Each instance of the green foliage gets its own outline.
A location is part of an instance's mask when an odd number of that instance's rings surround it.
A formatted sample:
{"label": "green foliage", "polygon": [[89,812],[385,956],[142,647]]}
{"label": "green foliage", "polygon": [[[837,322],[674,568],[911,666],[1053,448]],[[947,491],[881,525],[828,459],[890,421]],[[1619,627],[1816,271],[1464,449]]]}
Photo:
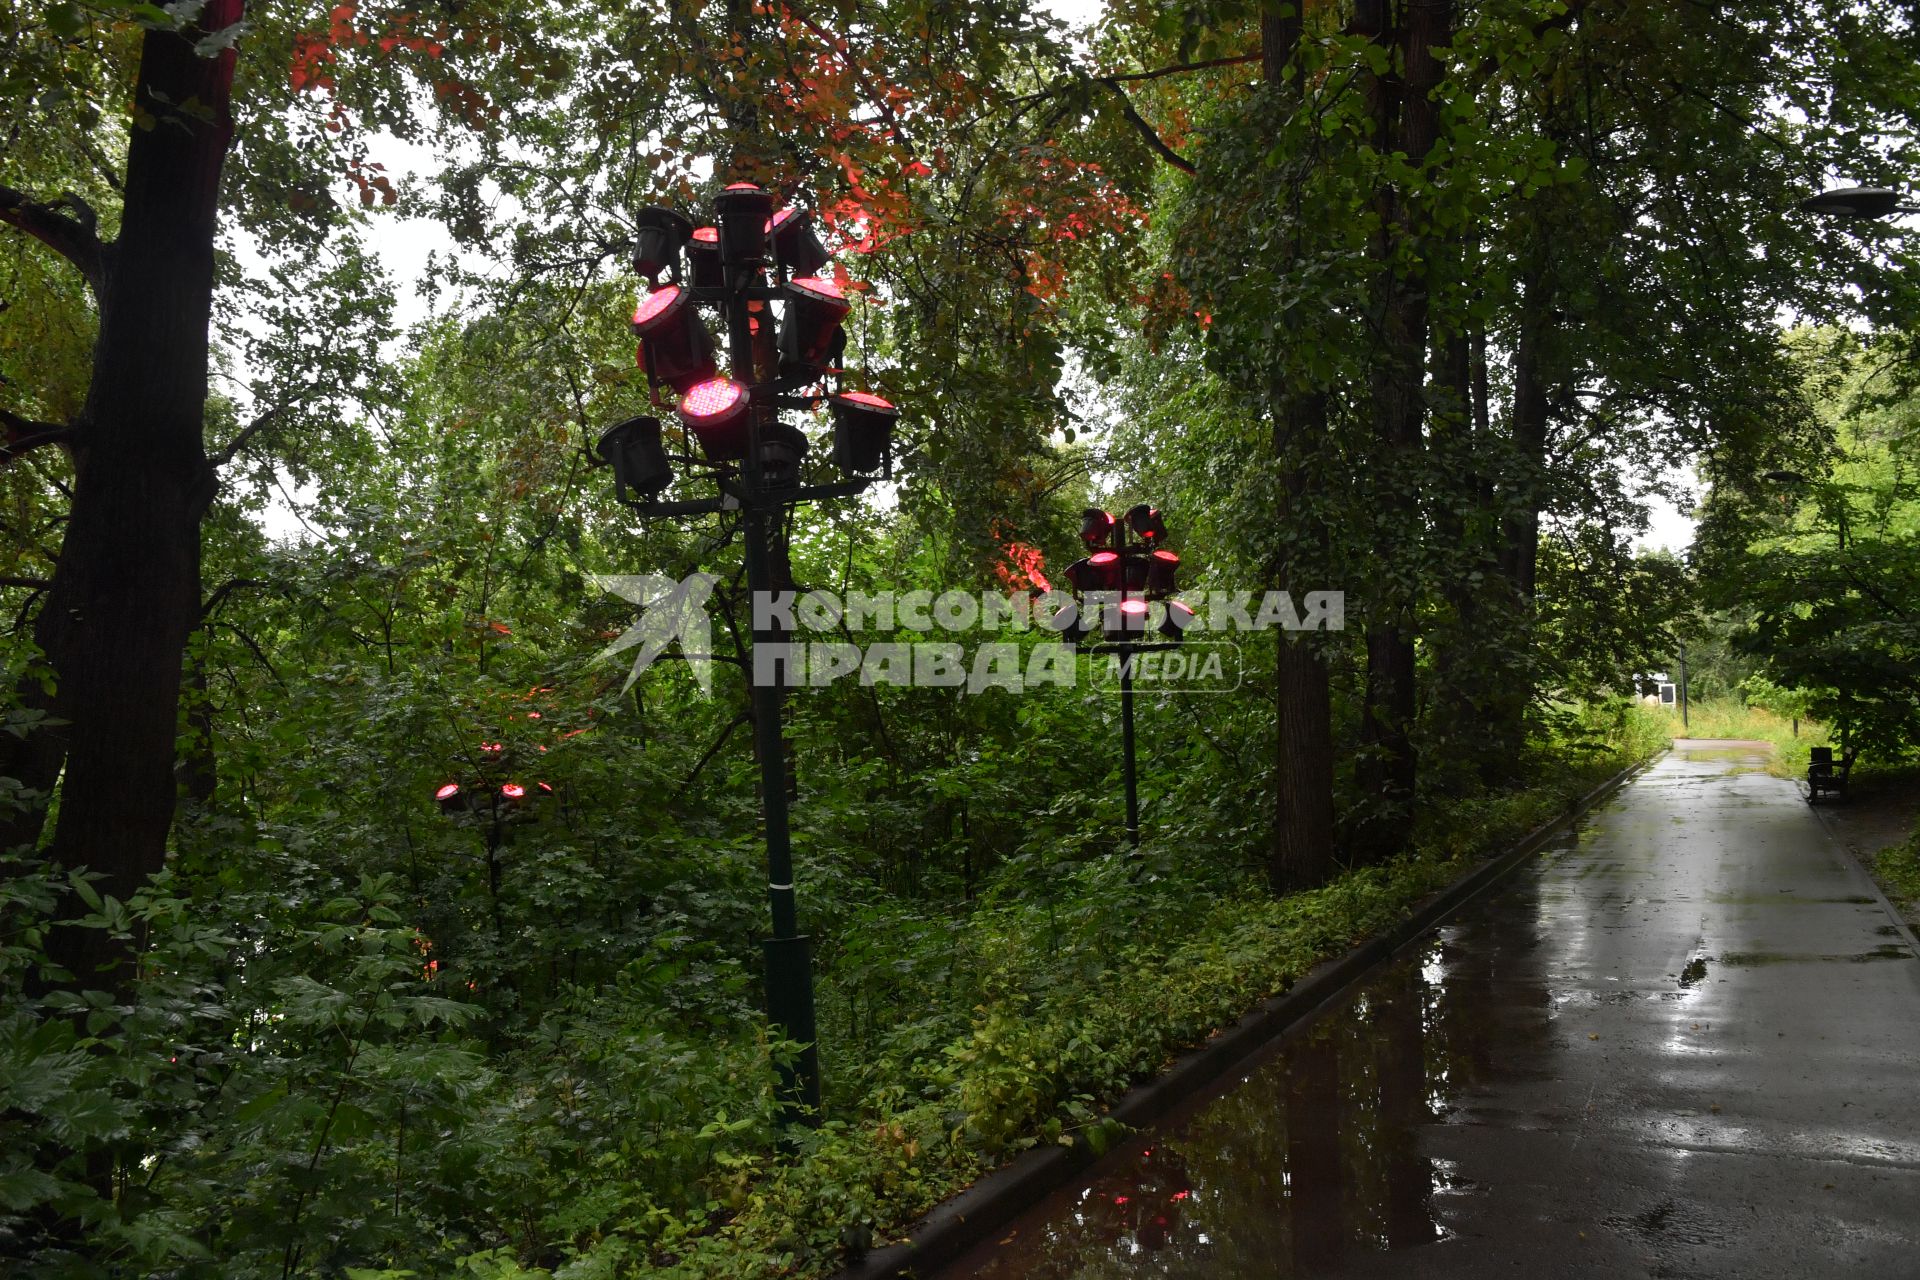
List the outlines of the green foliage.
{"label": "green foliage", "polygon": [[1716,487],[1710,510],[1704,579],[1710,596],[1722,606],[1744,610],[1732,643],[1760,664],[1749,696],[1789,715],[1805,715],[1835,724],[1837,740],[1851,750],[1886,760],[1901,759],[1920,745],[1920,596],[1920,503],[1911,480],[1915,459],[1915,403],[1901,383],[1843,335],[1799,334],[1794,349],[1808,357],[1833,347],[1831,363],[1809,369],[1809,382],[1822,392],[1821,415],[1833,436],[1829,451],[1800,470],[1776,470],[1758,480]]}
{"label": "green foliage", "polygon": [[1920,833],[1901,844],[1882,850],[1875,858],[1875,869],[1880,879],[1897,899],[1904,903],[1920,902]]}

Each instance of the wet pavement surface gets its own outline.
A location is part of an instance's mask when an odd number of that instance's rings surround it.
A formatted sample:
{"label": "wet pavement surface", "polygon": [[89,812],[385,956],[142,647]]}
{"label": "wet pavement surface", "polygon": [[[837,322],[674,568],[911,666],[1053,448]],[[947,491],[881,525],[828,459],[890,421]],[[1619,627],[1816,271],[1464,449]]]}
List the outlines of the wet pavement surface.
{"label": "wet pavement surface", "polygon": [[946,1279],[1355,1276],[1920,1277],[1920,959],[1857,865],[1837,847],[1790,782],[1765,775],[1758,748],[1687,742],[1592,814],[1576,832],[1341,997],[1330,1009],[1152,1132],[1143,1134],[945,1274]]}

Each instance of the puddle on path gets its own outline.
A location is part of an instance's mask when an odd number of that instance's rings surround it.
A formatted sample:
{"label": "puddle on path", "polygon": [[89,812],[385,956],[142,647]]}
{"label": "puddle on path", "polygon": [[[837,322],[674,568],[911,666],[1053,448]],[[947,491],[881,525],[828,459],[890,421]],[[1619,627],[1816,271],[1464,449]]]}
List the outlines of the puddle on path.
{"label": "puddle on path", "polygon": [[1477,1194],[1446,1162],[1421,1155],[1420,1129],[1435,1122],[1484,1122],[1485,1116],[1454,1115],[1463,1095],[1482,1083],[1545,1075],[1553,1005],[1529,924],[1539,902],[1530,879],[1520,879],[1491,912],[1483,909],[1399,959],[1265,1059],[1160,1128],[1150,1144],[1111,1153],[1087,1184],[1056,1194],[1007,1233],[945,1274],[995,1280],[1141,1276],[1172,1277],[1303,1276],[1334,1266],[1344,1254],[1419,1247],[1447,1238],[1439,1210],[1449,1198]]}

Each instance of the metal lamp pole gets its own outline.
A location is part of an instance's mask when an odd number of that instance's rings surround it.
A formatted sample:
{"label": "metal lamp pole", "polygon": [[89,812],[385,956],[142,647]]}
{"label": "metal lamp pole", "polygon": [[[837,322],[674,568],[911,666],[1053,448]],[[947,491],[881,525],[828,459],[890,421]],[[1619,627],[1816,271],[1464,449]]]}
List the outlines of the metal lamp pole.
{"label": "metal lamp pole", "polygon": [[[661,270],[672,269],[673,287],[685,293],[649,314],[672,317],[683,300],[718,306],[723,319],[732,380],[746,390],[744,446],[710,444],[690,403],[704,386],[723,384],[711,359],[711,343],[696,319],[661,320],[658,339],[641,330],[641,360],[653,384],[671,383],[681,394],[679,413],[707,457],[680,456],[679,462],[710,469],[719,497],[663,502],[656,497],[672,480],[658,419],[643,416],[618,424],[603,435],[597,453],[614,468],[618,500],[643,517],[678,516],[735,511],[742,513],[746,576],[756,615],[749,682],[764,823],[771,936],[763,941],[768,1019],[778,1037],[802,1046],[794,1061],[777,1064],[784,1119],[818,1125],[821,1094],[809,937],[798,928],[781,717],[783,693],[772,662],[758,661],[760,648],[786,640],[765,604],[784,584],[776,581],[773,556],[775,525],[785,510],[800,503],[853,496],[891,474],[892,405],[866,392],[828,396],[818,389],[838,359],[840,312],[825,328],[796,311],[811,296],[838,298],[828,282],[807,275],[829,261],[803,214],[775,211],[772,194],[745,182],[728,187],[717,202],[718,226],[697,231],[675,210],[648,210],[641,216],[636,265],[651,284]],[[824,402],[834,409],[834,460],[851,478],[837,483],[802,484],[800,464],[808,448],[804,435],[780,421],[781,409],[814,409]],[[831,337],[817,347],[803,334],[797,344],[773,342],[774,302],[787,304],[783,327],[811,324]],[[681,250],[688,253],[690,284],[679,284]],[[696,246],[705,255],[704,270],[693,259]]]}
{"label": "metal lamp pole", "polygon": [[[1161,633],[1175,637],[1167,643],[1128,638],[1134,631],[1144,636],[1148,600],[1172,595],[1177,557],[1158,544],[1165,542],[1166,532],[1158,510],[1143,504],[1130,510],[1122,521],[1096,509],[1088,509],[1082,535],[1090,550],[1105,543],[1104,549],[1068,567],[1066,577],[1077,593],[1091,591],[1116,594],[1112,604],[1120,619],[1119,639],[1112,639],[1113,631],[1103,629],[1101,642],[1079,642],[1081,647],[1092,654],[1110,654],[1118,658],[1121,705],[1122,757],[1126,833],[1130,846],[1137,850],[1140,840],[1133,669],[1137,654],[1177,649],[1186,624],[1163,625]],[[1176,609],[1191,617],[1185,606],[1168,602],[1169,618]],[[1139,561],[1146,562],[1138,572],[1128,568]],[[1129,586],[1129,578],[1138,578],[1138,585]],[[1128,537],[1130,525],[1138,539]],[[1130,602],[1140,608],[1129,613]]]}

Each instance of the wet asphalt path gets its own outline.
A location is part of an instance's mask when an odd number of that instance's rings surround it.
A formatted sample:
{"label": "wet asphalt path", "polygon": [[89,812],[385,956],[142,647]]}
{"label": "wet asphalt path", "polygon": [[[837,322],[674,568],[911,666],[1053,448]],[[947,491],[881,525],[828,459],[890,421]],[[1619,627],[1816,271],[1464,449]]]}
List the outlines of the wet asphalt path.
{"label": "wet asphalt path", "polygon": [[1327,1013],[1151,1133],[1115,1153],[946,1275],[990,1278],[1247,1277],[1920,1277],[1920,959],[1861,871],[1841,852],[1791,783],[1767,776],[1751,747],[1685,743],[1590,816],[1577,832],[1342,997]]}

